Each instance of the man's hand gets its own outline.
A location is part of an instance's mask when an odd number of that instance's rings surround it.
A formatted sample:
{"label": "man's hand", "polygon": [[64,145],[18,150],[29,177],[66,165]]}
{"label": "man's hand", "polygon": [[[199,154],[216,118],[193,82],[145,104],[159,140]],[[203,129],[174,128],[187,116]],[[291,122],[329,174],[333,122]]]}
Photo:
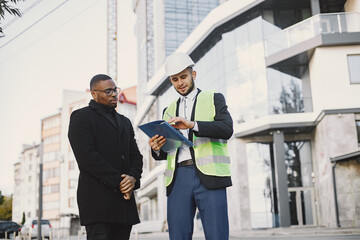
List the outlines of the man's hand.
{"label": "man's hand", "polygon": [[188,120],[183,117],[173,117],[169,119],[168,122],[170,124],[175,128],[178,129],[191,129],[195,126],[195,122]]}
{"label": "man's hand", "polygon": [[129,200],[132,194],[132,190],[134,189],[136,180],[135,178],[126,174],[122,174],[121,177],[123,177],[123,179],[120,183],[119,186],[120,190],[124,195],[124,199]]}
{"label": "man's hand", "polygon": [[154,136],[153,137],[149,139],[149,144],[154,151],[159,151],[161,147],[165,144],[166,140],[163,136],[156,135]]}

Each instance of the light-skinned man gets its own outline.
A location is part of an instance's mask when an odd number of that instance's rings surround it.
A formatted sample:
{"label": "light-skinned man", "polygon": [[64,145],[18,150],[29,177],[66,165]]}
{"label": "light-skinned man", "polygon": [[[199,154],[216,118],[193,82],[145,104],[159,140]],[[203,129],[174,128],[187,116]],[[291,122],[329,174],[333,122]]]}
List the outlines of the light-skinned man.
{"label": "light-skinned man", "polygon": [[187,138],[192,141],[194,146],[190,148],[182,146],[172,152],[165,152],[160,149],[167,142],[163,136],[155,135],[149,141],[154,159],[159,160],[167,160],[165,175],[165,182],[167,190],[167,208],[170,240],[185,240],[192,239],[194,215],[198,207],[206,239],[225,240],[229,238],[228,214],[226,188],[232,185],[230,170],[230,160],[227,147],[227,141],[233,134],[233,124],[232,119],[228,111],[224,96],[213,91],[202,91],[195,87],[196,71],[193,70],[194,62],[186,53],[175,53],[166,58],[165,69],[171,83],[180,96],[163,111],[163,119],[169,122]]}

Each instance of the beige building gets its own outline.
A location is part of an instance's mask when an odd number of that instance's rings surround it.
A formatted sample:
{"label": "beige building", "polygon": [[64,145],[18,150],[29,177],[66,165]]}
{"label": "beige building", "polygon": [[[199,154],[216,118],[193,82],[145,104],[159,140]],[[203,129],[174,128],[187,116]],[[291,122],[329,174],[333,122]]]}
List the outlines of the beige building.
{"label": "beige building", "polygon": [[60,204],[60,181],[61,183],[60,166],[62,161],[61,146],[61,113],[57,113],[41,120],[41,139],[43,143],[43,219],[49,219],[54,229],[59,228]]}

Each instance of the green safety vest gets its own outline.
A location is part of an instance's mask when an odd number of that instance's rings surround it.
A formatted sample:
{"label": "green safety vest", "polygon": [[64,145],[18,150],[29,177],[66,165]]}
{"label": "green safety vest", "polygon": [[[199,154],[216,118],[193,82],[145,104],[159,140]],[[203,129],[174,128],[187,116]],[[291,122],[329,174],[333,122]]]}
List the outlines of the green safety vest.
{"label": "green safety vest", "polygon": [[[195,165],[203,174],[212,176],[227,177],[231,176],[230,169],[230,159],[226,140],[202,137],[197,137],[193,133],[193,139],[195,159]],[[214,121],[215,114],[216,112],[214,102],[214,91],[202,91],[198,94],[197,98],[194,121]],[[167,164],[165,172],[165,185],[169,186],[173,179],[176,162],[176,156],[178,149],[167,153]],[[170,118],[168,114],[171,116],[176,116],[177,101],[173,101],[166,110],[163,115],[163,120],[168,121]]]}

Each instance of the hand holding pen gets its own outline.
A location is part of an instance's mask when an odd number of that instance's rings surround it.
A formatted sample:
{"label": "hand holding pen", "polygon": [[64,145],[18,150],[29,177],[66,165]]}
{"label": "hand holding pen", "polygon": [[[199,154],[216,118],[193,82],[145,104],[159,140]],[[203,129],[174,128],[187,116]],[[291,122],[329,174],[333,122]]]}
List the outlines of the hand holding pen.
{"label": "hand holding pen", "polygon": [[174,117],[167,113],[167,114],[170,118],[167,122],[175,128],[178,129],[192,129],[194,127],[195,123],[195,122],[188,120],[183,117]]}

